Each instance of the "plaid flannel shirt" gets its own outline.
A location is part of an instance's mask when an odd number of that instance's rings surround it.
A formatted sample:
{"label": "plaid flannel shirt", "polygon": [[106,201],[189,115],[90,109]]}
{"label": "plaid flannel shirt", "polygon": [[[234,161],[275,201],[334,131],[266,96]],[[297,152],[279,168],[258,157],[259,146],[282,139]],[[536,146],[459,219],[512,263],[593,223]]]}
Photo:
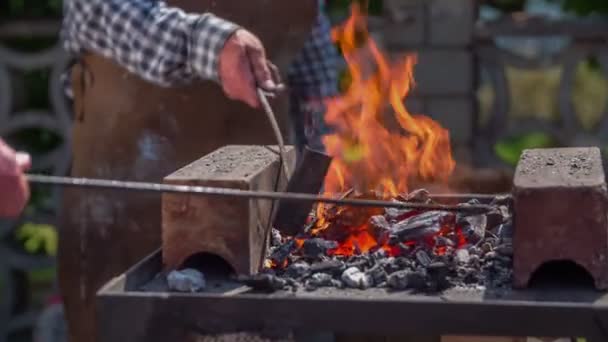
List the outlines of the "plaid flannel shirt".
{"label": "plaid flannel shirt", "polygon": [[[85,51],[91,51],[113,60],[128,70],[153,83],[163,86],[170,86],[201,79],[219,82],[218,67],[219,55],[227,39],[239,26],[209,13],[199,14],[189,14],[177,8],[167,6],[162,0],[66,0],[65,5],[64,25],[62,33],[65,50],[76,56]],[[337,65],[339,56],[331,40],[330,34],[331,24],[321,9],[310,36],[288,70],[287,77],[293,102],[292,115],[298,120],[305,120],[309,135],[318,128],[311,130],[310,125],[324,121],[312,117],[318,117],[323,110],[309,105],[320,99],[337,95]],[[66,88],[70,97],[69,77],[65,77]]]}

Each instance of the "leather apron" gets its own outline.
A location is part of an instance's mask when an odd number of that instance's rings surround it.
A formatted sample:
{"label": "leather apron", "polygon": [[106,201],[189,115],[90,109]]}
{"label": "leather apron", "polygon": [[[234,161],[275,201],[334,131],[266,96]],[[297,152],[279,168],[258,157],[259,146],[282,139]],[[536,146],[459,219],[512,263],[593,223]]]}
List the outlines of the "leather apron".
{"label": "leather apron", "polygon": [[[109,60],[90,54],[82,57],[72,70],[75,120],[73,131],[73,155],[72,176],[136,181],[159,182],[170,173],[224,145],[233,144],[275,144],[275,138],[264,114],[243,104],[227,99],[218,85],[208,82],[173,88],[158,87],[142,80]],[[64,193],[58,262],[60,287],[64,300],[71,342],[92,342],[95,335],[95,294],[103,284],[124,271],[160,246],[160,195],[124,192],[112,190],[89,190],[67,189]],[[177,0],[168,2],[191,12],[210,12],[239,24],[253,32],[264,42],[269,57],[285,75],[288,65],[302,47],[311,30],[317,11],[317,0],[286,1],[282,0],[221,0]],[[288,96],[284,95],[273,103],[283,131],[288,132]]]}

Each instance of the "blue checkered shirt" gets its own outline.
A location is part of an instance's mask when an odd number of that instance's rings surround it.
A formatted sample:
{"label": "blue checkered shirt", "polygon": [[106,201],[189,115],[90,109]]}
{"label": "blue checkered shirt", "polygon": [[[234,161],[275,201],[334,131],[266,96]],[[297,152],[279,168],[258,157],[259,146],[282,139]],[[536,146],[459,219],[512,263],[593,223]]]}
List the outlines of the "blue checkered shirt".
{"label": "blue checkered shirt", "polygon": [[[65,4],[65,12],[63,30],[64,45],[67,51],[76,56],[85,51],[91,51],[113,60],[128,70],[151,82],[163,86],[170,86],[198,79],[211,80],[219,82],[218,69],[218,58],[224,43],[233,32],[239,28],[237,24],[224,20],[210,13],[198,14],[191,14],[174,7],[169,7],[161,0],[67,0]],[[288,70],[287,79],[293,95],[302,100],[306,101],[335,95],[337,91],[337,65],[339,56],[330,39],[330,24],[326,16],[320,11],[317,21],[307,42]]]}

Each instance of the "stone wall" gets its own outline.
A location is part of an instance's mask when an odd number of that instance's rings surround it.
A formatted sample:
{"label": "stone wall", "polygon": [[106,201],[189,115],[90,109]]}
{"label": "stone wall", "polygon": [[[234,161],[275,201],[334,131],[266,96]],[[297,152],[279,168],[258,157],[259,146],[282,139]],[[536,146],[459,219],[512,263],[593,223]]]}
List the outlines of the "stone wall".
{"label": "stone wall", "polygon": [[476,6],[474,0],[385,0],[384,14],[382,18],[373,18],[369,26],[379,43],[391,54],[398,54],[414,52],[418,53],[418,64],[415,70],[417,87],[406,101],[409,110],[413,113],[421,113],[429,115],[450,131],[456,159],[460,162],[470,162],[471,148],[475,118],[475,68],[472,48],[473,38],[473,28],[476,15]]}

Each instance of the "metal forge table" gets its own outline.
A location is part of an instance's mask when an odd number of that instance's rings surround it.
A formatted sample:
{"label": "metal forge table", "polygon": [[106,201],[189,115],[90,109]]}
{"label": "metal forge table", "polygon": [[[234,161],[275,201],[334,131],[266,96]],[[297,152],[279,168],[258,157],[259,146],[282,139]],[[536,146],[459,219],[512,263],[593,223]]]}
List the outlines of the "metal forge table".
{"label": "metal forge table", "polygon": [[[163,198],[163,247],[103,287],[97,297],[100,342],[184,341],[187,334],[203,335],[236,332],[315,331],[385,335],[453,335],[586,337],[589,342],[608,342],[608,293],[579,285],[557,282],[526,288],[533,265],[564,257],[584,266],[595,279],[597,288],[603,288],[606,245],[605,182],[598,149],[565,149],[557,151],[526,152],[516,174],[514,191],[515,223],[514,249],[516,286],[522,288],[491,292],[479,289],[452,289],[437,295],[423,295],[379,289],[358,290],[325,288],[314,291],[260,293],[225,278],[209,280],[206,292],[194,294],[169,293],[159,282],[159,276],[170,265],[176,266],[193,253],[202,251],[221,256],[239,273],[255,272],[260,262],[261,221],[267,220],[268,203],[264,206],[252,202],[216,201],[177,198],[173,195]],[[258,149],[232,147],[188,166],[166,180],[178,184],[219,184],[254,190],[270,186],[280,168],[272,155]],[[213,168],[199,173],[211,177],[202,183],[191,179],[200,165]],[[579,209],[572,220],[563,204],[575,198]],[[533,249],[539,243],[548,249]]]}
{"label": "metal forge table", "polygon": [[475,290],[466,291],[452,290],[438,296],[417,295],[401,292],[390,293],[384,290],[357,290],[329,289],[312,292],[284,292],[269,294],[251,292],[237,284],[227,282],[212,292],[196,294],[183,294],[140,290],[161,271],[162,251],[157,251],[124,274],[113,280],[100,290],[98,298],[100,342],[179,341],[183,333],[221,333],[243,331],[272,331],[277,329],[394,335],[402,334],[425,335],[546,336],[585,336],[589,342],[608,342],[608,295],[588,288],[564,287],[547,287],[502,293],[502,297]]}

